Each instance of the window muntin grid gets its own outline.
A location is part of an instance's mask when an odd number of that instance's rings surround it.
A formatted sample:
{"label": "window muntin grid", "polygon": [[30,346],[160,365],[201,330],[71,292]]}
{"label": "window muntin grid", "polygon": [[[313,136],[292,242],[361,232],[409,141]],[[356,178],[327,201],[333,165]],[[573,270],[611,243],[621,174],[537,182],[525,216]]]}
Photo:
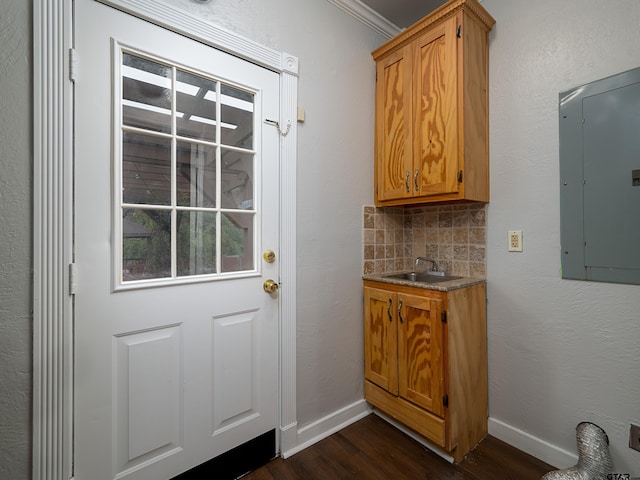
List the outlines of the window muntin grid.
{"label": "window muntin grid", "polygon": [[119,154],[116,179],[117,221],[116,230],[120,239],[117,264],[118,284],[126,286],[193,279],[213,279],[256,272],[256,249],[258,245],[257,177],[256,150],[256,92],[148,55],[122,49],[120,53],[118,111]]}

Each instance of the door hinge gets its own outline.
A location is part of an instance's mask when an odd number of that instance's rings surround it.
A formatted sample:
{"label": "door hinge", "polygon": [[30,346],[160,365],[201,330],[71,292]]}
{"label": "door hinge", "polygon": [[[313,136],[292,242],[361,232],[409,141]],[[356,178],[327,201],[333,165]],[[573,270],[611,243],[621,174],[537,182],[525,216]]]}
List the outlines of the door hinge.
{"label": "door hinge", "polygon": [[448,408],[449,404],[449,401],[448,396],[449,395],[445,394],[442,399],[443,405],[446,408]]}
{"label": "door hinge", "polygon": [[77,51],[73,48],[69,48],[69,79],[75,83],[77,76],[77,63],[78,65]]}
{"label": "door hinge", "polygon": [[460,25],[457,26],[456,34],[457,38],[461,38],[462,34],[462,26]]}
{"label": "door hinge", "polygon": [[69,294],[74,296],[77,292],[77,266],[75,263],[71,263],[70,265],[69,263]]}
{"label": "door hinge", "polygon": [[448,312],[444,311],[442,312],[441,313],[441,320],[443,323],[447,323],[447,313]]}
{"label": "door hinge", "polygon": [[462,183],[463,181],[463,172],[461,169],[458,173],[457,178],[458,183]]}

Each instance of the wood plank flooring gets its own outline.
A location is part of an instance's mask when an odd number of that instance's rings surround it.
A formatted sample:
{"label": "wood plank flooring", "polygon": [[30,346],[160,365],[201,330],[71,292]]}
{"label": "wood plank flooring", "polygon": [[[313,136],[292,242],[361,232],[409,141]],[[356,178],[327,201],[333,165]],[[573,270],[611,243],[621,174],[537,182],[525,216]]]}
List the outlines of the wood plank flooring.
{"label": "wood plank flooring", "polygon": [[457,465],[452,465],[375,415],[370,415],[287,459],[278,458],[244,477],[243,480],[415,480],[423,479],[438,480],[539,480],[541,476],[554,468],[539,460],[522,452],[491,436],[487,437]]}

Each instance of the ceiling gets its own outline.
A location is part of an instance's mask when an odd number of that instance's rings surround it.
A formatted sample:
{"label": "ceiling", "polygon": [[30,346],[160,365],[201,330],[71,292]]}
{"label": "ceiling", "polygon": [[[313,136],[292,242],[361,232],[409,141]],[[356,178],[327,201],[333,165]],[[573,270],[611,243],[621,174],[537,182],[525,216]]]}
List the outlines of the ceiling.
{"label": "ceiling", "polygon": [[406,28],[437,8],[445,3],[447,0],[359,0],[363,3],[381,15],[401,29]]}

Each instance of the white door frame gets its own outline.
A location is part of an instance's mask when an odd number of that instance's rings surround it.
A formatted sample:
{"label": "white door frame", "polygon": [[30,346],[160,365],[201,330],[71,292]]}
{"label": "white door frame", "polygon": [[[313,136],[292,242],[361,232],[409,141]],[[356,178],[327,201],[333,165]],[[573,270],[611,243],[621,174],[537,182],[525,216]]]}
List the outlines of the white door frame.
{"label": "white door frame", "polygon": [[[75,278],[70,274],[73,269],[73,78],[75,74],[75,58],[70,52],[73,46],[73,0],[33,0],[34,81],[34,167],[33,190],[34,209],[33,268],[33,314],[34,318],[33,363],[33,480],[67,480],[72,476],[73,446],[73,293]],[[279,372],[280,384],[279,452],[290,450],[297,445],[296,369],[296,172],[298,59],[294,56],[271,49],[156,0],[96,0],[274,71],[280,75],[280,123],[283,127],[280,147],[280,276],[283,286],[280,290]]]}

